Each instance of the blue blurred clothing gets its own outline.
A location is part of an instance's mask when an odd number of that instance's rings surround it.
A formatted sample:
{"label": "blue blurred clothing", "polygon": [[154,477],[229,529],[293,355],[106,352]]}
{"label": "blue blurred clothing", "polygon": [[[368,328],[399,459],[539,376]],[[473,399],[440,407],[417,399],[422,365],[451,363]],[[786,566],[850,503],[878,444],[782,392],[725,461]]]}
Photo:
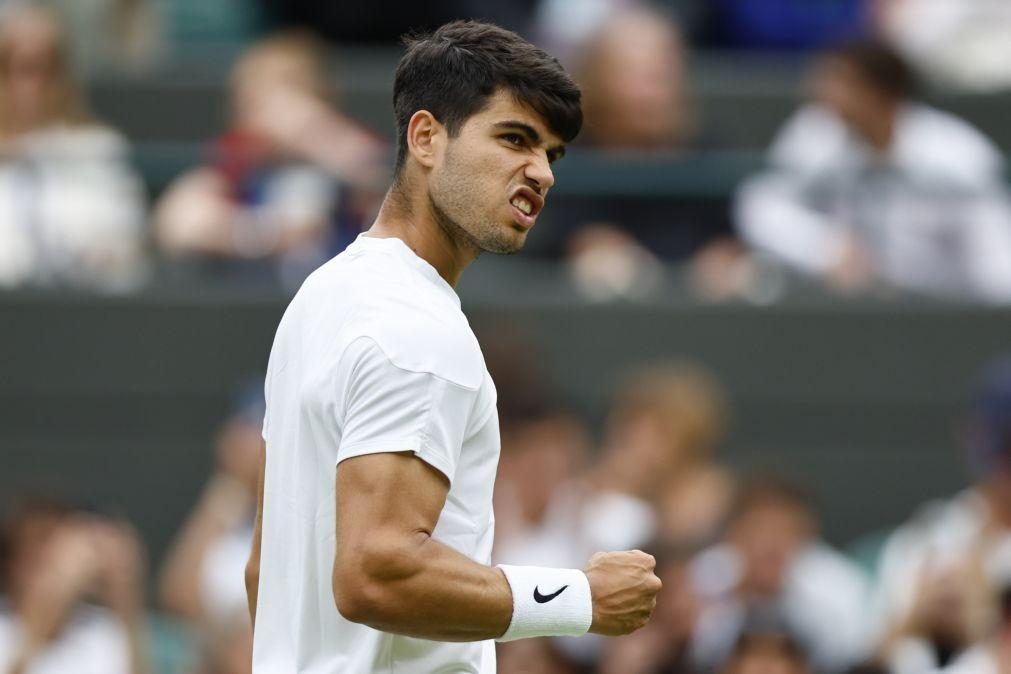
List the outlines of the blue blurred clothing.
{"label": "blue blurred clothing", "polygon": [[814,49],[854,39],[863,35],[868,24],[869,2],[865,0],[713,0],[714,23],[713,28],[715,41],[728,46],[747,48],[797,50]]}

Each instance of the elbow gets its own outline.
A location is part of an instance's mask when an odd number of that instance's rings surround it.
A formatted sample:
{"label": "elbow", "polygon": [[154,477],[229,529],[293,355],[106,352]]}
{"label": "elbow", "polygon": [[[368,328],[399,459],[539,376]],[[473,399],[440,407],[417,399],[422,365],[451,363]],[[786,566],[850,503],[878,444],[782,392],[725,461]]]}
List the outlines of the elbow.
{"label": "elbow", "polygon": [[419,561],[416,551],[409,550],[402,546],[373,546],[345,559],[338,558],[335,562],[332,581],[333,596],[337,610],[346,620],[386,631],[395,631],[410,606],[409,597],[403,596],[404,582],[419,571]]}
{"label": "elbow", "polygon": [[257,594],[259,579],[259,559],[251,558],[247,563],[244,572],[245,587],[248,596],[254,596]]}
{"label": "elbow", "polygon": [[335,604],[338,612],[342,617],[350,622],[372,626],[381,621],[381,613],[382,603],[377,590],[366,584],[370,582],[359,573],[340,572],[334,574],[333,593]]}

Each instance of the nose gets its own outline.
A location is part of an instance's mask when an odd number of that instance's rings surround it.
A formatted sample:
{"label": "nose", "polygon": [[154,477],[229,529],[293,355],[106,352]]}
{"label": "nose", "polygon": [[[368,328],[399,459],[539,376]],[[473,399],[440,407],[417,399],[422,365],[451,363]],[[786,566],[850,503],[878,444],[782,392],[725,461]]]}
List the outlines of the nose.
{"label": "nose", "polygon": [[553,172],[545,154],[537,153],[533,159],[527,165],[525,171],[525,177],[533,183],[536,183],[538,191],[543,194],[551,187],[553,186],[555,181]]}

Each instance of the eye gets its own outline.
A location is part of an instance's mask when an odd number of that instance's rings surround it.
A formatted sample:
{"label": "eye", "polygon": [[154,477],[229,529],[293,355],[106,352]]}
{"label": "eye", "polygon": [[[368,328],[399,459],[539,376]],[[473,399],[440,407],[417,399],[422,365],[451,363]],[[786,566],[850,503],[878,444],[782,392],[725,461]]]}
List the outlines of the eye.
{"label": "eye", "polygon": [[515,133],[502,134],[501,138],[510,144],[520,147],[525,144],[525,139],[522,135]]}

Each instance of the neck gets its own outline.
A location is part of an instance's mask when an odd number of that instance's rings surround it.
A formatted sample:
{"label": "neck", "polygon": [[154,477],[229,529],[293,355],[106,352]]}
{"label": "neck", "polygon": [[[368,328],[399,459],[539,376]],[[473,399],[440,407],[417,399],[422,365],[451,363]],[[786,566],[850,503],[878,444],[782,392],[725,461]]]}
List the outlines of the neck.
{"label": "neck", "polygon": [[899,103],[888,103],[887,110],[875,116],[875,120],[864,129],[866,139],[878,154],[886,154],[892,146],[899,112]]}
{"label": "neck", "polygon": [[463,271],[481,252],[456,224],[444,221],[435,210],[425,190],[413,189],[406,178],[391,187],[384,200],[376,220],[365,235],[380,238],[400,238],[420,257],[429,263],[455,289]]}

